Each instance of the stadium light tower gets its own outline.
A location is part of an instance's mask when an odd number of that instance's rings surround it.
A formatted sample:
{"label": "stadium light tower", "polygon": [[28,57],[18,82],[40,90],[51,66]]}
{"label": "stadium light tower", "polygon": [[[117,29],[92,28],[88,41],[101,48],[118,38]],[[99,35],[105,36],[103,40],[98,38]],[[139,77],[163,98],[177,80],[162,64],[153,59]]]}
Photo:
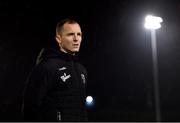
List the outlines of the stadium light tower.
{"label": "stadium light tower", "polygon": [[159,87],[158,70],[158,58],[157,53],[156,36],[156,30],[160,28],[161,28],[161,24],[163,21],[164,20],[160,17],[149,15],[145,17],[145,22],[144,26],[146,29],[150,29],[151,33],[151,37],[152,53],[153,69],[153,73],[154,89],[155,105],[156,115],[156,119],[159,123],[161,120],[161,115],[160,106]]}

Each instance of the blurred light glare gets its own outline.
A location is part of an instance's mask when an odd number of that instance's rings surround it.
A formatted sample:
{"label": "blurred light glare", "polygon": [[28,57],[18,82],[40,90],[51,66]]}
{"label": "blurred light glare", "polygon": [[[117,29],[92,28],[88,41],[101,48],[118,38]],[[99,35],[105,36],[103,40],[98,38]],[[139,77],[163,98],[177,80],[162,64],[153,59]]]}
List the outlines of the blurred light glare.
{"label": "blurred light glare", "polygon": [[160,17],[149,15],[145,17],[145,22],[144,27],[147,29],[157,29],[161,28],[161,22],[163,22],[163,19]]}
{"label": "blurred light glare", "polygon": [[93,108],[95,103],[93,97],[91,96],[87,96],[86,99],[86,107],[89,108]]}
{"label": "blurred light glare", "polygon": [[161,25],[158,23],[145,23],[145,25],[144,25],[146,29],[157,29],[161,28]]}
{"label": "blurred light glare", "polygon": [[87,96],[86,101],[88,103],[92,103],[93,101],[93,100],[92,96]]}
{"label": "blurred light glare", "polygon": [[161,23],[163,21],[161,17],[151,16],[153,15],[149,15],[147,16],[146,16],[145,20],[146,22],[150,22],[151,23],[152,22],[157,23]]}

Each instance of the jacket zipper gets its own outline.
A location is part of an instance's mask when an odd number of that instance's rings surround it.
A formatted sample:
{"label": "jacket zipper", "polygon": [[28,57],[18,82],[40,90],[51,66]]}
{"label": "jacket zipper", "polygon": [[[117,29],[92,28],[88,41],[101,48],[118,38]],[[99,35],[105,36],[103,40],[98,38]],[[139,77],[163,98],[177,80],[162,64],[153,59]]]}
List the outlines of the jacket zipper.
{"label": "jacket zipper", "polygon": [[57,114],[57,121],[61,121],[61,112],[58,111]]}

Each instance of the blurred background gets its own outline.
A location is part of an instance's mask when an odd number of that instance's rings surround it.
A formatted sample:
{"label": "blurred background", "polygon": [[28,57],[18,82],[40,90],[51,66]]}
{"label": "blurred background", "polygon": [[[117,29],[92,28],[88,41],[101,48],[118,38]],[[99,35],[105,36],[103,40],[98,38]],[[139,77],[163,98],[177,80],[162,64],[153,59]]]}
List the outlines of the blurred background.
{"label": "blurred background", "polygon": [[56,23],[60,20],[66,18],[71,18],[77,20],[81,25],[83,33],[83,40],[81,50],[79,55],[81,62],[86,68],[88,72],[88,84],[87,93],[93,97],[95,102],[88,110],[89,121],[156,121],[156,117],[154,89],[152,62],[151,39],[150,31],[144,28],[144,19],[147,14],[153,14],[162,17],[163,21],[161,29],[156,31],[158,60],[159,84],[159,93],[161,117],[161,121],[180,121],[180,70],[180,0],[102,0],[70,1],[52,1],[36,2],[29,1],[23,2],[12,1],[0,2],[0,121],[21,121],[20,107],[22,97],[21,94],[28,74],[34,65],[38,54],[43,47],[47,45],[54,37]]}

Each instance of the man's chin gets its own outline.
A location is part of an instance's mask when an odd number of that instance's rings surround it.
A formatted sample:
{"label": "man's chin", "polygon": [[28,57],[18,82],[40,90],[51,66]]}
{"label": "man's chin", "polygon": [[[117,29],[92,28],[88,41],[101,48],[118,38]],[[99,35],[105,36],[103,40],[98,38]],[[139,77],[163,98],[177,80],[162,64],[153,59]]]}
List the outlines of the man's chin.
{"label": "man's chin", "polygon": [[73,50],[69,52],[69,53],[74,55],[80,51],[78,50]]}
{"label": "man's chin", "polygon": [[79,49],[74,49],[76,50],[72,50],[70,51],[76,53],[79,52]]}

